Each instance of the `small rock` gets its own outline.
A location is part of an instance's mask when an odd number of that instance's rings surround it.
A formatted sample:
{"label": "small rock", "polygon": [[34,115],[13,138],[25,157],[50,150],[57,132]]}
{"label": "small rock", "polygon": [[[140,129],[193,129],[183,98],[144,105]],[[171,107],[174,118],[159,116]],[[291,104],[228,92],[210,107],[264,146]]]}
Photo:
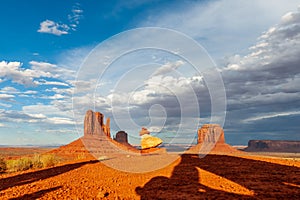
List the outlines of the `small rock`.
{"label": "small rock", "polygon": [[110,194],[108,192],[104,191],[100,191],[99,193],[98,191],[97,198],[99,198],[100,199],[108,196]]}
{"label": "small rock", "polygon": [[100,161],[107,160],[109,158],[106,156],[101,156],[97,159]]}
{"label": "small rock", "polygon": [[147,135],[145,134],[149,135],[151,133],[144,127],[142,127],[142,129],[139,133],[140,136]]}

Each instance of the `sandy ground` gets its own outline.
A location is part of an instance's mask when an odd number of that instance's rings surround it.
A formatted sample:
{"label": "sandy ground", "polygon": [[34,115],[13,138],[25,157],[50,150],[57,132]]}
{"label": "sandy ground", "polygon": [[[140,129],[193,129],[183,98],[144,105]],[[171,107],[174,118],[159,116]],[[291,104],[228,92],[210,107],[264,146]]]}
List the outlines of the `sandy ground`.
{"label": "sandy ground", "polygon": [[35,154],[39,154],[47,152],[55,148],[50,148],[28,147],[0,147],[0,156],[4,157],[7,159],[12,159],[17,158],[23,156],[31,156]]}
{"label": "sandy ground", "polygon": [[[91,157],[79,160],[63,163],[55,167],[37,170],[31,170],[23,172],[6,174],[0,174],[0,199],[298,199],[300,196],[300,159],[274,158],[243,154],[235,154],[226,155],[223,153],[217,155],[211,154],[201,158],[196,154],[190,152],[181,156],[173,162],[167,166],[158,170],[145,173],[129,173],[116,170],[105,165],[103,161],[96,160]],[[84,150],[77,146],[77,150],[72,151],[73,156],[76,152],[81,156]],[[143,163],[152,165],[159,164],[159,159],[155,162],[149,158],[149,163]],[[68,148],[63,148],[66,154]],[[147,155],[150,157],[156,155]]]}

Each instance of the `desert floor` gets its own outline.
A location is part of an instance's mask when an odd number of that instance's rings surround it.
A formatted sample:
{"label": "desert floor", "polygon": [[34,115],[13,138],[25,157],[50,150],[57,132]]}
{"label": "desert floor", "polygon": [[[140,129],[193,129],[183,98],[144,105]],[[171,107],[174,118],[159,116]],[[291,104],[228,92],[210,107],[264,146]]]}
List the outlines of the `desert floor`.
{"label": "desert floor", "polygon": [[250,155],[215,155],[211,154],[201,158],[195,154],[183,154],[171,164],[161,169],[146,173],[131,173],[119,171],[106,166],[100,161],[93,159],[86,159],[64,162],[55,167],[36,170],[30,170],[22,172],[0,174],[0,199],[299,199],[300,195],[300,158],[277,158],[268,156],[256,155],[252,154]]}

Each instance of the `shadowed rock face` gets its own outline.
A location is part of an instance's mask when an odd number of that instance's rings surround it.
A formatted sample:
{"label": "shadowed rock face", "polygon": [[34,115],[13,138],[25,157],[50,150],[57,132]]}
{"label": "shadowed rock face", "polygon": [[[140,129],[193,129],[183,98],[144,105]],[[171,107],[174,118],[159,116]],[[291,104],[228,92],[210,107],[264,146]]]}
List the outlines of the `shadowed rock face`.
{"label": "shadowed rock face", "polygon": [[97,120],[101,127],[102,127],[104,123],[103,122],[104,115],[103,114],[99,112],[95,112],[95,115]]}
{"label": "shadowed rock face", "polygon": [[225,143],[224,131],[223,130],[221,126],[217,124],[205,124],[199,129],[198,130],[198,143],[208,142],[211,143],[218,143],[222,144]]}
{"label": "shadowed rock face", "polygon": [[114,140],[120,143],[127,144],[128,144],[128,136],[126,132],[124,131],[119,131],[119,133],[118,131]]}
{"label": "shadowed rock face", "polygon": [[300,151],[300,141],[293,141],[275,140],[250,140],[248,143],[248,147],[244,150],[248,151],[252,151],[273,152],[286,152],[299,153]]}

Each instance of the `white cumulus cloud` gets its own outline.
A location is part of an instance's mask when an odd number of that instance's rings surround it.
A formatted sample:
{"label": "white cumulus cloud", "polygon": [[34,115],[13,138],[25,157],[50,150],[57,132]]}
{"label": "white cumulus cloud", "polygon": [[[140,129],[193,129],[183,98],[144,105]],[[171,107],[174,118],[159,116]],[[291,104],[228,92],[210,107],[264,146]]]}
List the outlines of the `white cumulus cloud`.
{"label": "white cumulus cloud", "polygon": [[64,79],[68,77],[74,77],[75,71],[56,66],[56,65],[49,63],[32,61],[28,63],[31,65],[31,68],[22,68],[23,64],[20,62],[13,62],[1,61],[0,64],[0,77],[5,79],[3,80],[11,80],[12,82],[27,86],[36,86],[40,82],[34,79],[36,79],[44,77],[49,78],[55,78]]}
{"label": "white cumulus cloud", "polygon": [[72,31],[76,31],[76,29],[79,24],[79,22],[82,17],[83,10],[81,9],[79,3],[72,7],[71,14],[68,15],[68,22],[66,23],[59,23],[48,19],[40,23],[40,27],[37,31],[41,33],[46,33],[55,35],[59,36],[69,34],[71,30]]}
{"label": "white cumulus cloud", "polygon": [[0,100],[9,101],[13,100],[11,99],[15,97],[16,96],[9,94],[0,94]]}
{"label": "white cumulus cloud", "polygon": [[38,32],[43,33],[47,33],[56,35],[60,36],[61,35],[68,34],[68,30],[70,29],[68,25],[64,24],[60,24],[50,20],[46,20],[40,23],[40,29],[39,27]]}

